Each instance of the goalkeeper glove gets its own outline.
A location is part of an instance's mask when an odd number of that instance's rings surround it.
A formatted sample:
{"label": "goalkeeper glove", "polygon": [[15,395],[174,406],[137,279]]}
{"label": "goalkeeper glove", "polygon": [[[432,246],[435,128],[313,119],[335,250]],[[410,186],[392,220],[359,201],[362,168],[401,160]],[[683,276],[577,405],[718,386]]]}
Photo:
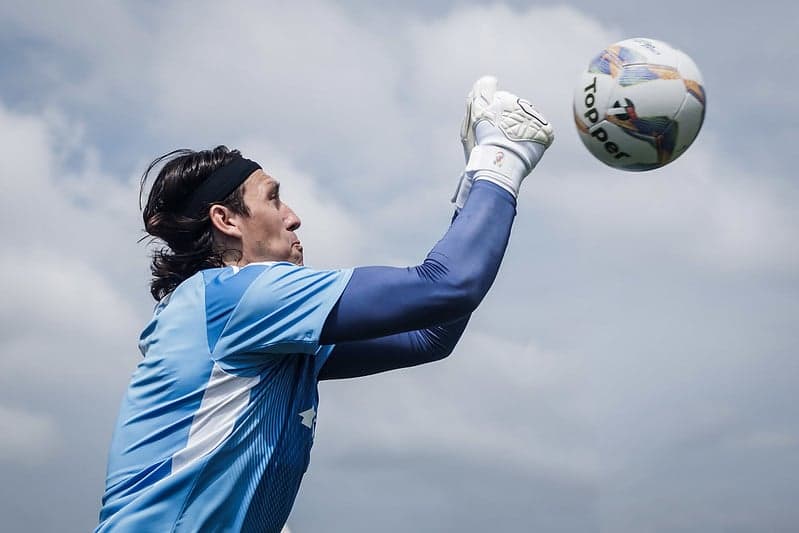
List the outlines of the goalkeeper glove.
{"label": "goalkeeper glove", "polygon": [[553,130],[546,118],[527,101],[507,92],[496,90],[497,83],[496,78],[486,76],[477,81],[467,99],[467,111],[461,131],[461,139],[469,160],[452,201],[459,209],[463,207],[473,182],[480,179],[493,182],[517,197],[522,180],[532,171],[554,138]]}

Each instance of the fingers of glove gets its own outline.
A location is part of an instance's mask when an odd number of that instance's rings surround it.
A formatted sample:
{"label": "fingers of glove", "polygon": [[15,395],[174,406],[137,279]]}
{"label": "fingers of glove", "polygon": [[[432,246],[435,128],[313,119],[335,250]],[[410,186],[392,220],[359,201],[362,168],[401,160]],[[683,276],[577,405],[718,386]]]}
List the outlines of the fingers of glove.
{"label": "fingers of glove", "polygon": [[473,86],[472,90],[469,94],[469,100],[472,106],[472,117],[479,118],[484,110],[493,102],[497,89],[498,81],[496,77],[488,75],[478,79]]}
{"label": "fingers of glove", "polygon": [[466,161],[475,145],[474,130],[474,123],[484,115],[486,108],[492,103],[497,87],[497,79],[493,76],[483,76],[476,81],[473,86],[466,99],[466,113],[462,123],[460,135]]}
{"label": "fingers of glove", "polygon": [[502,109],[513,109],[516,105],[519,98],[518,96],[514,94],[507,91],[501,90],[503,91],[496,91],[492,103],[498,106],[501,106]]}

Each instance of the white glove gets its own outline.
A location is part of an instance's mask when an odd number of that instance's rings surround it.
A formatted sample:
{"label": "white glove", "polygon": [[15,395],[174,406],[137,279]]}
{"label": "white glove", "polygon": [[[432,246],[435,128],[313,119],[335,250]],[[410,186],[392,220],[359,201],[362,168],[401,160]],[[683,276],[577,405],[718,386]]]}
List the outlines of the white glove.
{"label": "white glove", "polygon": [[[462,122],[460,135],[466,162],[468,162],[472,149],[476,146],[474,127],[475,117],[481,117],[494,98],[498,81],[494,76],[483,76],[475,82],[466,99],[466,113]],[[451,200],[456,206],[460,210],[464,205],[473,183],[474,173],[468,174],[465,169],[460,177],[456,190]]]}
{"label": "white glove", "polygon": [[482,179],[495,183],[517,197],[522,180],[530,173],[554,139],[554,133],[546,118],[527,101],[507,92],[496,90],[497,79],[486,75],[477,81],[467,99],[467,111],[461,131],[461,138],[465,152],[468,156],[467,166],[452,200],[460,210],[464,205],[474,181]]}

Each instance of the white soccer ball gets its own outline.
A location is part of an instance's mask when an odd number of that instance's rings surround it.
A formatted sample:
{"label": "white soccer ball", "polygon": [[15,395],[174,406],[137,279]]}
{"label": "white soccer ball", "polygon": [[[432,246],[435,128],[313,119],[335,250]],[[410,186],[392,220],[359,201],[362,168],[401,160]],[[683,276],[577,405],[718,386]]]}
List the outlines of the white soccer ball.
{"label": "white soccer ball", "polygon": [[691,57],[663,42],[646,38],[635,38],[621,41],[609,46],[593,59],[584,73],[574,95],[574,118],[581,139],[590,152],[601,161],[615,168],[633,171],[651,170],[667,164],[682,155],[695,139],[704,121],[706,97],[701,74]]}

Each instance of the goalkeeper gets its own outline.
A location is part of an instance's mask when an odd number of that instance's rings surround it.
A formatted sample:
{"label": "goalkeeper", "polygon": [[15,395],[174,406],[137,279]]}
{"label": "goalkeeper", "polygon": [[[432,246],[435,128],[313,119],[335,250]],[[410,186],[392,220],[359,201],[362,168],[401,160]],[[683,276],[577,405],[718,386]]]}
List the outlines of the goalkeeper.
{"label": "goalkeeper", "polygon": [[461,136],[468,161],[455,195],[456,213],[448,230],[419,266],[405,268],[367,267],[339,270],[314,270],[303,266],[303,248],[295,233],[301,220],[280,198],[279,183],[256,163],[222,146],[205,151],[178,150],[155,160],[144,174],[142,188],[156,165],[163,165],[152,184],[143,213],[146,232],[168,245],[153,255],[151,292],[157,301],[153,317],[139,337],[143,357],[133,375],[121,407],[110,450],[105,492],[97,531],[279,531],[287,519],[308,464],[316,420],[319,380],[357,377],[438,360],[451,353],[473,312],[492,285],[507,245],[520,186],[554,138],[550,125],[527,101],[499,90],[493,77],[480,78],[469,95]]}

